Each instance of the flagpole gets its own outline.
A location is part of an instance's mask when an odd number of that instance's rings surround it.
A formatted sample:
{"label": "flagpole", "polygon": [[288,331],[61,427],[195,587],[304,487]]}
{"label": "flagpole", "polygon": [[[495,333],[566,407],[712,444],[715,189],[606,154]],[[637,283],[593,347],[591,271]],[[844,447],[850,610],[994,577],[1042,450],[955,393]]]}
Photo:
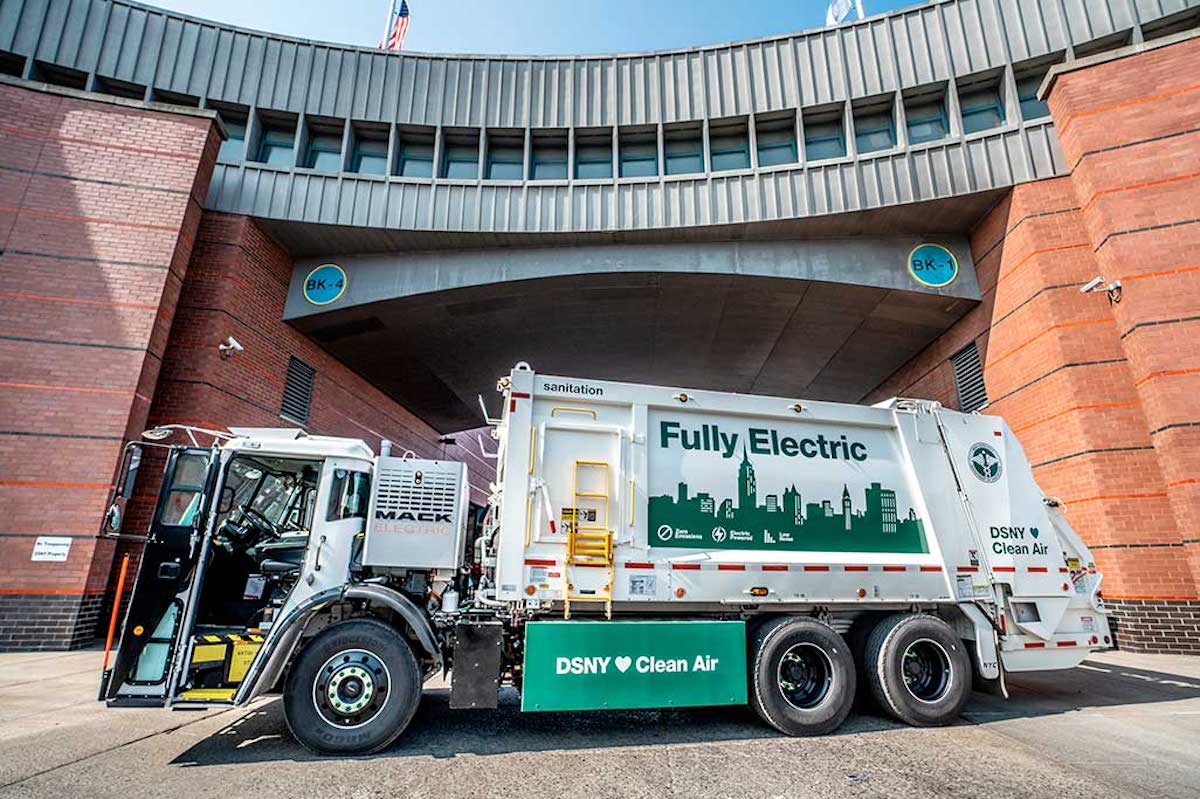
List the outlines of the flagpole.
{"label": "flagpole", "polygon": [[385,23],[385,27],[381,41],[380,47],[385,48],[390,37],[395,16],[395,12],[396,0],[389,0],[388,13]]}

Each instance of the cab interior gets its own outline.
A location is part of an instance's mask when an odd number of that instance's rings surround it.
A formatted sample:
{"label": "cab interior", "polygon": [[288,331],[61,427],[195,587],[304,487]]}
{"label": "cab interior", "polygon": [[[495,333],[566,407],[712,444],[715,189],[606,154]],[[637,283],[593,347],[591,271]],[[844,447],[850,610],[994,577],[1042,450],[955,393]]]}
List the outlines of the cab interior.
{"label": "cab interior", "polygon": [[192,632],[194,650],[181,688],[183,700],[208,701],[231,698],[299,575],[305,558],[312,522],[321,461],[241,453],[229,460],[216,509],[217,515],[203,573]]}

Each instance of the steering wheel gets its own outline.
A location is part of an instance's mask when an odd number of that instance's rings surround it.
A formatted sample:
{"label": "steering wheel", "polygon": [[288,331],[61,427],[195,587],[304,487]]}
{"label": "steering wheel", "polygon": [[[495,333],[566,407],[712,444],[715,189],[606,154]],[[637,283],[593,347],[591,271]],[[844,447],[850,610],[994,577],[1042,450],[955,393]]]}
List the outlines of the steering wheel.
{"label": "steering wheel", "polygon": [[242,507],[243,519],[243,523],[249,526],[259,533],[258,540],[265,538],[275,538],[280,535],[280,531],[277,526],[258,510],[248,507]]}

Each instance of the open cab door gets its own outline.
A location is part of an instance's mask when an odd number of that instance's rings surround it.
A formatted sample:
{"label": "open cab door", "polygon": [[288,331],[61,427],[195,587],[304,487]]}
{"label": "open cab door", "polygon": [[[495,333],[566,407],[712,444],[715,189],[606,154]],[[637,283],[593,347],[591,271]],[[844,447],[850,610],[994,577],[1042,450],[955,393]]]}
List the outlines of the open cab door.
{"label": "open cab door", "polygon": [[[211,515],[219,454],[217,448],[170,447],[158,499],[121,632],[120,643],[111,671],[105,673],[100,696],[111,705],[163,706],[173,694],[182,662],[181,645],[191,604],[195,601],[198,567],[205,530]],[[134,481],[127,479],[121,482],[128,487]]]}

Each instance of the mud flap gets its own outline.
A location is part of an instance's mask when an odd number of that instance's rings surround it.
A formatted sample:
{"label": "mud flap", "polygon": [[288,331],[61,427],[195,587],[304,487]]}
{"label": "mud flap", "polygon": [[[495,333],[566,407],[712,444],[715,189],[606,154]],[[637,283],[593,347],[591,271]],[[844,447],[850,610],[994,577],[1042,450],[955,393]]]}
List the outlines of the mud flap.
{"label": "mud flap", "polygon": [[455,629],[455,643],[451,682],[450,707],[456,709],[497,708],[503,641],[503,626],[500,622],[489,623],[459,623]]}
{"label": "mud flap", "polygon": [[980,687],[991,693],[998,693],[1007,699],[1008,695],[1000,660],[998,641],[995,628],[984,612],[975,603],[960,603],[959,607],[973,624],[975,635],[975,656],[974,663]]}

